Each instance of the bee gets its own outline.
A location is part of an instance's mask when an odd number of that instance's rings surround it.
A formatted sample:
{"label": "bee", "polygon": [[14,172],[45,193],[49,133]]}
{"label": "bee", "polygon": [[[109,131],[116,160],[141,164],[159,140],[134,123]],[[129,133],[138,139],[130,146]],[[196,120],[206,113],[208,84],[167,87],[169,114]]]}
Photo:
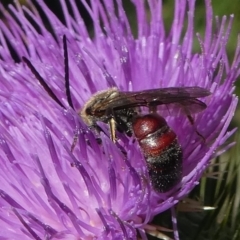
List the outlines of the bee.
{"label": "bee", "polygon": [[[158,114],[157,108],[164,105],[169,112],[179,111],[185,114],[193,126],[195,124],[192,115],[206,109],[206,104],[198,99],[207,96],[211,94],[208,90],[200,87],[174,87],[154,89],[132,92],[128,92],[120,91],[115,87],[97,93],[91,97],[89,101],[84,106],[80,114],[86,124],[95,128],[99,121],[104,122],[109,124],[111,138],[113,142],[117,142],[116,130],[124,133],[129,136],[134,136],[137,140],[146,161],[149,175],[152,186],[157,192],[167,192],[180,181],[182,174],[182,149],[175,133],[168,125],[165,119]],[[145,107],[149,109],[149,114],[141,114],[139,107]],[[204,139],[204,137],[195,129],[196,133]]]}

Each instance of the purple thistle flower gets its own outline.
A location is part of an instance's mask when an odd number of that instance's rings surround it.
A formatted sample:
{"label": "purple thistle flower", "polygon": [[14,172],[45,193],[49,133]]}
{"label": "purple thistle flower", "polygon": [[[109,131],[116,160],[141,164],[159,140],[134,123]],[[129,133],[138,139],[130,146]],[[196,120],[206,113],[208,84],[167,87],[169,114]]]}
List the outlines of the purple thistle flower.
{"label": "purple thistle flower", "polygon": [[[240,48],[238,43],[234,60],[231,64],[227,57],[226,46],[231,28],[233,17],[216,19],[216,31],[213,32],[213,15],[210,0],[206,0],[206,29],[203,37],[194,32],[194,22],[195,0],[185,0],[175,1],[175,14],[170,32],[166,34],[161,12],[162,8],[161,1],[148,1],[151,17],[148,22],[144,1],[135,1],[138,27],[138,36],[134,39],[121,0],[116,1],[117,15],[112,0],[104,0],[102,5],[99,0],[92,1],[91,7],[83,0],[82,1],[93,21],[94,38],[91,38],[73,0],[69,1],[72,11],[71,15],[63,0],[61,2],[66,24],[62,24],[41,0],[37,1],[47,18],[52,31],[48,31],[34,6],[29,2],[30,9],[19,5],[9,6],[10,14],[0,5],[5,21],[0,21],[0,65],[1,129],[0,140],[1,152],[0,183],[1,224],[0,239],[136,239],[138,232],[146,240],[146,231],[154,229],[148,224],[154,216],[172,207],[195,187],[211,159],[229,148],[233,144],[223,145],[235,130],[227,132],[228,127],[236,108],[237,98],[233,93],[233,85],[239,74]],[[67,37],[71,92],[74,108],[80,110],[94,93],[115,86],[122,91],[137,91],[155,88],[197,86],[210,90],[211,96],[201,99],[208,106],[206,110],[194,116],[194,126],[190,124],[186,116],[161,114],[176,133],[183,150],[183,175],[181,181],[167,193],[158,193],[152,189],[146,167],[146,163],[137,142],[121,133],[118,143],[114,144],[106,134],[100,133],[102,144],[97,143],[96,134],[84,124],[76,111],[69,107],[65,91],[65,73],[63,45],[62,40],[63,36]],[[56,103],[41,86],[24,62],[15,63],[11,54],[10,45],[19,59],[26,56],[56,95],[65,108]],[[201,49],[200,53],[193,53],[193,42],[197,37]],[[77,132],[79,137],[74,152],[70,151],[72,141]],[[99,123],[106,133],[110,132],[105,123]],[[198,136],[196,129],[204,136],[205,140]],[[187,17],[187,30],[183,26]],[[175,230],[175,239],[179,238]]]}

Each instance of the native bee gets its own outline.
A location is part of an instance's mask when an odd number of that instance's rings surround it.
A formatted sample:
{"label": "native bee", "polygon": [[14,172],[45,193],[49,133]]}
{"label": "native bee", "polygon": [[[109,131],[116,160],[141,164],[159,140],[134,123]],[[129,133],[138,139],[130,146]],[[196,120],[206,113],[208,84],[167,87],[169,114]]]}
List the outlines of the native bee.
{"label": "native bee", "polygon": [[[169,190],[181,179],[182,171],[182,150],[175,133],[168,125],[165,119],[159,115],[157,110],[158,106],[166,106],[169,111],[179,110],[185,114],[193,126],[194,122],[192,115],[206,109],[206,104],[198,99],[210,95],[209,91],[200,87],[170,87],[168,88],[163,88],[146,90],[134,92],[128,92],[120,91],[116,88],[111,88],[107,90],[99,92],[92,96],[88,102],[84,106],[80,115],[87,125],[95,127],[98,121],[109,123],[111,138],[115,143],[117,139],[116,134],[116,130],[126,133],[129,136],[134,135],[138,142],[146,161],[149,175],[153,188],[159,192],[165,192]],[[141,114],[139,107],[145,107],[149,109],[149,113]],[[195,130],[200,137],[204,138],[197,130]]]}

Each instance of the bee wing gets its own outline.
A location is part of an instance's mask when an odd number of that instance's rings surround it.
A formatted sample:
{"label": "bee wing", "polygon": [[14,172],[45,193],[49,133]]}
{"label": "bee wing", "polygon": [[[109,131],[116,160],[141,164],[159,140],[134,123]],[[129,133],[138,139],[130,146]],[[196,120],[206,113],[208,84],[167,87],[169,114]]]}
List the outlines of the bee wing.
{"label": "bee wing", "polygon": [[205,103],[197,99],[188,99],[179,102],[167,104],[159,105],[157,108],[157,110],[160,114],[165,115],[175,116],[182,115],[189,115],[198,113],[204,110],[207,106]]}
{"label": "bee wing", "polygon": [[[176,88],[178,87],[173,87],[171,88],[167,88],[153,89],[136,92],[133,92],[134,95],[136,95],[136,99],[139,100],[143,100],[150,102],[157,101],[155,102],[160,101],[164,104],[166,104],[170,102],[175,102],[182,99],[196,98],[203,97],[210,95],[211,93],[207,90],[203,88],[197,87],[182,87]],[[128,93],[132,93],[130,92],[125,92]]]}
{"label": "bee wing", "polygon": [[[161,107],[166,109],[176,111],[173,109],[183,109],[184,112],[192,113],[196,113],[201,111],[206,108],[206,104],[195,98],[203,97],[207,96],[211,94],[208,90],[198,87],[187,87],[177,88],[166,88],[146,90],[137,92],[119,92],[119,95],[107,102],[107,108],[103,103],[102,110],[118,110],[126,108],[145,107],[155,107],[159,106],[161,112]],[[166,106],[160,106],[162,105],[168,105]]]}

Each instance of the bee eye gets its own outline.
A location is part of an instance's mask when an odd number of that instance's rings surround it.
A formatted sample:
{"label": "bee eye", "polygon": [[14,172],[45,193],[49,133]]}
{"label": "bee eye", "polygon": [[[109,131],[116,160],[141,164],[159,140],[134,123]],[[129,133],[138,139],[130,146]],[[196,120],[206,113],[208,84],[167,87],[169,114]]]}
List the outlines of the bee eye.
{"label": "bee eye", "polygon": [[92,115],[91,107],[87,107],[89,108],[85,108],[87,109],[85,110],[87,115]]}

